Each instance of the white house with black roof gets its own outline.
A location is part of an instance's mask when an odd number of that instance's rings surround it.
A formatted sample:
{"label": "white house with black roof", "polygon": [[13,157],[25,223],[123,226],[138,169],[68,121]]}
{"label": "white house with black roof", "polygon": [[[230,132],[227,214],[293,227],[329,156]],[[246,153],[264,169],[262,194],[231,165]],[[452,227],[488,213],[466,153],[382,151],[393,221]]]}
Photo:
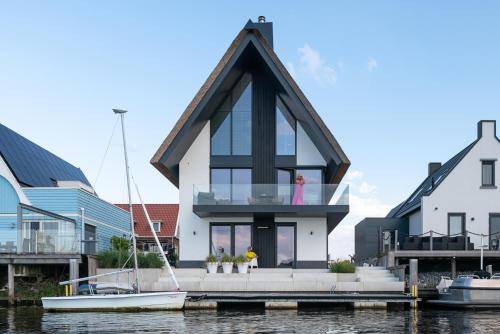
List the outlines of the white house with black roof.
{"label": "white house with black roof", "polygon": [[[483,120],[477,124],[477,137],[474,141],[445,163],[428,163],[428,175],[424,180],[408,198],[390,211],[386,218],[368,218],[356,225],[356,253],[361,258],[372,256],[380,249],[380,233],[398,229],[401,249],[422,249],[422,245],[404,245],[410,241],[407,236],[430,236],[430,230],[433,236],[439,238],[445,236],[450,237],[438,240],[450,243],[455,236],[466,236],[471,239],[464,249],[478,249],[481,245],[481,234],[483,234],[483,243],[491,250],[498,250],[500,237],[500,191],[498,182],[500,151],[500,141],[496,134],[496,120]],[[442,244],[435,243],[433,248],[454,249]],[[429,245],[424,245],[423,249],[428,249]]]}
{"label": "white house with black roof", "polygon": [[[259,17],[259,23],[249,21],[236,37],[222,58],[180,118],[150,162],[179,189],[179,213],[178,224],[180,244],[179,258],[181,267],[202,267],[208,253],[220,256],[222,252],[236,255],[244,254],[250,245],[258,253],[259,267],[326,268],[328,256],[328,235],[349,211],[347,188],[338,185],[351,164],[342,149],[274,52],[272,24]],[[300,175],[305,183],[297,188],[295,182]]]}

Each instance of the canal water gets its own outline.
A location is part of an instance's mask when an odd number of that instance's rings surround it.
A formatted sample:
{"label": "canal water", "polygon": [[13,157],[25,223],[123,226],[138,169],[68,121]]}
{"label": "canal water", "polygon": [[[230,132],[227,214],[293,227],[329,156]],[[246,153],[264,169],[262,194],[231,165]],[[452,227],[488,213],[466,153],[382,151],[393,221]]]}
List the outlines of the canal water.
{"label": "canal water", "polygon": [[499,312],[493,311],[413,310],[396,311],[376,310],[328,310],[286,311],[202,311],[135,313],[44,313],[40,307],[20,307],[16,308],[0,308],[0,333],[7,333],[85,333],[89,332],[98,333],[225,333],[391,333],[500,333]]}

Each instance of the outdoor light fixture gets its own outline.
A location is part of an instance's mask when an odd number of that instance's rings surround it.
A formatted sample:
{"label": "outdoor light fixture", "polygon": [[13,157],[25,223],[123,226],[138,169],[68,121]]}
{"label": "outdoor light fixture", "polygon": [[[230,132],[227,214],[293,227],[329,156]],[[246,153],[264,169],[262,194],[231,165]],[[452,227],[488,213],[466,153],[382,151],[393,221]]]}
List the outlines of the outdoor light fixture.
{"label": "outdoor light fixture", "polygon": [[473,217],[471,217],[471,221],[475,221],[475,218]]}
{"label": "outdoor light fixture", "polygon": [[312,234],[314,233],[311,229],[310,234],[310,235],[314,235]]}
{"label": "outdoor light fixture", "polygon": [[194,229],[193,231],[193,235],[196,235],[196,231]]}
{"label": "outdoor light fixture", "polygon": [[434,210],[437,211],[438,209],[438,207],[435,207]]}

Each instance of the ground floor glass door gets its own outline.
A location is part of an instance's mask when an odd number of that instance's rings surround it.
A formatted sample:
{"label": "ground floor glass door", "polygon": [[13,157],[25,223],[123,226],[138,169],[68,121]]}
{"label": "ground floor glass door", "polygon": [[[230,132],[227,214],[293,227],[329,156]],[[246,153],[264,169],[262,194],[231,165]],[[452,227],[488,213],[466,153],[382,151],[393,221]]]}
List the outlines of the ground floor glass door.
{"label": "ground floor glass door", "polygon": [[499,250],[500,248],[500,214],[492,214],[490,215],[489,226],[489,233],[490,235],[489,240],[489,244],[490,250]]}
{"label": "ground floor glass door", "polygon": [[295,265],[295,225],[278,225],[276,228],[277,262],[276,260],[277,267],[286,267],[293,268]]}

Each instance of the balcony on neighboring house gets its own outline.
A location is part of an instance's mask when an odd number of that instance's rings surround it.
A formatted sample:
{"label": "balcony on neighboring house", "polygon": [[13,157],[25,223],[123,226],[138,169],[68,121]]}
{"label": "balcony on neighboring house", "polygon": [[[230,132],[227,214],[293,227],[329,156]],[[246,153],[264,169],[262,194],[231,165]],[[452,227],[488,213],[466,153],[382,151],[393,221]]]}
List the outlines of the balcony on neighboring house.
{"label": "balcony on neighboring house", "polygon": [[349,213],[349,186],[345,184],[304,184],[301,189],[292,184],[206,184],[206,185],[193,185],[193,212],[201,218],[212,217],[250,217],[258,213],[273,214],[277,217],[326,217],[332,229]]}
{"label": "balcony on neighboring house", "polygon": [[85,237],[82,241],[81,234],[81,230],[73,219],[31,206],[19,203],[17,217],[17,223],[12,223],[9,228],[9,231],[5,231],[3,240],[0,244],[0,254],[7,254],[28,255],[30,256],[43,255],[55,256],[60,255],[74,255],[87,254],[92,255],[96,253],[96,240],[95,235],[91,235],[85,229]]}

